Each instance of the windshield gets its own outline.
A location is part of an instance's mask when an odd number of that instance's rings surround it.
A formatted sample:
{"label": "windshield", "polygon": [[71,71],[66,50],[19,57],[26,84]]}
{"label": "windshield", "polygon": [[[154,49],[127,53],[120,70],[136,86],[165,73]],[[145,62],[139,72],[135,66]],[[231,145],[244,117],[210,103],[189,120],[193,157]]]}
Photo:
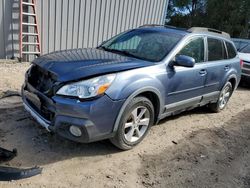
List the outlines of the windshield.
{"label": "windshield", "polygon": [[250,53],[250,44],[247,45],[238,52],[245,53]]}
{"label": "windshield", "polygon": [[117,53],[122,53],[125,55],[145,60],[157,62],[162,60],[173,48],[183,36],[183,35],[178,34],[170,32],[151,30],[135,29],[137,30],[132,30],[119,35],[106,42],[99,47],[105,50]]}
{"label": "windshield", "polygon": [[250,53],[250,42],[242,41],[238,40],[240,41],[233,41],[235,45],[238,52],[245,53]]}

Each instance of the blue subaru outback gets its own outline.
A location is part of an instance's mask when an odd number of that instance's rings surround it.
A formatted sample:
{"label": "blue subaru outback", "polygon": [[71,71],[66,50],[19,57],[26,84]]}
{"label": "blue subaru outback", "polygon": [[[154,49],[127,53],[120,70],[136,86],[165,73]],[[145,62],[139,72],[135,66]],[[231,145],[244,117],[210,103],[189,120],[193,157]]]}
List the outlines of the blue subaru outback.
{"label": "blue subaru outback", "polygon": [[22,90],[22,96],[25,108],[37,122],[47,129],[73,141],[85,143],[106,139],[110,139],[113,144],[124,150],[130,149],[142,141],[147,134],[151,126],[157,123],[160,119],[197,107],[207,105],[213,112],[219,112],[225,108],[233,92],[238,85],[241,75],[240,59],[238,58],[236,50],[227,33],[205,28],[193,28],[186,30],[171,27],[152,25],[146,25],[120,34],[105,42],[95,49],[75,49],[51,53],[40,57],[34,60],[31,67],[27,72]]}

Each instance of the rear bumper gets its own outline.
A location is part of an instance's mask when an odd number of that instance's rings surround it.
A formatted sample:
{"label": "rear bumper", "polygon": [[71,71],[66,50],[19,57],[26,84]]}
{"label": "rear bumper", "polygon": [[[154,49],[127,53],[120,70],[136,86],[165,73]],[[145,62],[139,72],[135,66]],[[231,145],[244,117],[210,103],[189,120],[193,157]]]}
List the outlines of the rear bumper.
{"label": "rear bumper", "polygon": [[[99,98],[89,101],[81,102],[77,99],[55,96],[49,98],[35,89],[31,85],[27,84],[22,88],[22,97],[25,108],[37,122],[48,130],[56,133],[63,137],[76,142],[86,143],[104,139],[112,137],[114,135],[113,130],[116,118],[124,101],[112,101],[109,97],[105,95]],[[79,138],[70,133],[69,127],[73,125],[81,129],[82,134]]]}

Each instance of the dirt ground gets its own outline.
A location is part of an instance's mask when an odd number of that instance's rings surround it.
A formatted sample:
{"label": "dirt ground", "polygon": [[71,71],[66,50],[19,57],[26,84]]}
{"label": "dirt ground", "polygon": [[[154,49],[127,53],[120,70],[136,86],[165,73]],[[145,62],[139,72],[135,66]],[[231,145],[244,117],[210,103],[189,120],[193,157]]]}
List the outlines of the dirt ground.
{"label": "dirt ground", "polygon": [[[0,187],[101,187],[171,187],[216,187],[221,188],[250,187],[250,89],[245,87],[239,87],[232,97],[228,107],[222,112],[217,114],[211,113],[205,108],[199,108],[161,121],[159,125],[153,126],[149,134],[141,144],[132,150],[124,152],[119,151],[107,141],[103,141],[89,144],[77,144],[48,133],[30,118],[23,108],[20,98],[15,96],[10,98],[0,99],[0,146],[10,149],[18,148],[18,156],[11,162],[4,164],[24,168],[34,166],[43,166],[43,173],[35,177],[18,181],[6,182],[0,182]],[[3,96],[5,91],[12,92],[18,91],[23,80],[24,71],[28,68],[30,64],[10,64],[0,63],[1,76],[0,83],[0,91]]]}

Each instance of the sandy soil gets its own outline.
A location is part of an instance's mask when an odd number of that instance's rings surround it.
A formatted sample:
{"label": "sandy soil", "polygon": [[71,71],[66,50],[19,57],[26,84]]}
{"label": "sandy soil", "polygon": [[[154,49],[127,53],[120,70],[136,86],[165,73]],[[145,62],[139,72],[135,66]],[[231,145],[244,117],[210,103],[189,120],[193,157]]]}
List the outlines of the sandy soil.
{"label": "sandy soil", "polygon": [[[8,182],[0,182],[0,187],[132,187],[216,187],[220,188],[227,187],[250,187],[250,99],[250,88],[240,87],[234,94],[227,108],[219,114],[211,113],[205,108],[199,108],[161,121],[159,125],[154,126],[144,141],[137,147],[130,151],[122,152],[117,149],[107,141],[88,144],[77,144],[48,133],[29,117],[24,110],[19,97],[11,97],[0,100],[0,146],[11,149],[16,147],[19,153],[17,157],[6,165],[21,167],[41,166],[45,169],[41,175],[24,180]],[[0,64],[1,73],[0,92],[8,91],[13,92],[19,89],[23,79],[23,73],[29,65],[13,64]]]}
{"label": "sandy soil", "polygon": [[24,79],[24,74],[26,70],[30,67],[30,63],[15,63],[15,61],[11,61],[5,62],[7,61],[0,60],[0,96],[3,95],[4,92],[11,91],[19,91]]}

